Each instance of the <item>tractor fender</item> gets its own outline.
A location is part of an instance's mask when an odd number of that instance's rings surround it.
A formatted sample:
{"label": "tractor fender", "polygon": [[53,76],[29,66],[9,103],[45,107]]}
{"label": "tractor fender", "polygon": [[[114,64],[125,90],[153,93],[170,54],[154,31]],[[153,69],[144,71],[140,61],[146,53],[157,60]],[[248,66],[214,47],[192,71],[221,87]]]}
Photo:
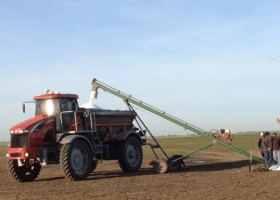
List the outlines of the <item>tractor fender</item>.
{"label": "tractor fender", "polygon": [[143,143],[140,136],[136,133],[135,134],[135,130],[130,130],[128,131],[124,131],[117,135],[115,139],[118,141],[126,140],[129,136],[133,136],[137,138],[139,140],[140,144],[144,144]]}
{"label": "tractor fender", "polygon": [[72,143],[73,141],[79,138],[80,138],[86,141],[90,147],[93,153],[94,151],[94,150],[93,146],[87,138],[81,135],[68,135],[64,137],[63,138],[60,142],[60,144],[64,144],[62,145]]}

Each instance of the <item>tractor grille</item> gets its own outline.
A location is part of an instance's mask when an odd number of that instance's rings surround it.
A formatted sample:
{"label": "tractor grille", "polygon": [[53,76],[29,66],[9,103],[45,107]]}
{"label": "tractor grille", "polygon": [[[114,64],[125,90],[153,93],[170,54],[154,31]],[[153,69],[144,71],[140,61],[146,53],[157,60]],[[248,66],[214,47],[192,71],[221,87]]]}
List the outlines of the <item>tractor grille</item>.
{"label": "tractor grille", "polygon": [[12,148],[16,148],[27,147],[28,143],[28,133],[24,134],[12,134],[11,137],[10,147]]}
{"label": "tractor grille", "polygon": [[21,157],[21,153],[12,153],[11,152],[10,157]]}

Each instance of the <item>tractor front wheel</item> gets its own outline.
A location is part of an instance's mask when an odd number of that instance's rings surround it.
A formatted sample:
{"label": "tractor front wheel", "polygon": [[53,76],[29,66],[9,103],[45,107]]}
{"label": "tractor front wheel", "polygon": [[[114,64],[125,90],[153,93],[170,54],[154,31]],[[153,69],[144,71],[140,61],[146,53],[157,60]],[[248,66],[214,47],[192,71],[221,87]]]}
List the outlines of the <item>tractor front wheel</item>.
{"label": "tractor front wheel", "polygon": [[93,161],[89,145],[84,141],[80,139],[78,139],[68,144],[64,144],[61,149],[60,156],[60,164],[65,177],[73,181],[82,180],[86,178],[93,169],[92,163]]}
{"label": "tractor front wheel", "polygon": [[35,160],[22,160],[22,166],[19,166],[17,160],[7,160],[7,167],[9,172],[15,180],[19,181],[20,182],[27,182],[35,180],[39,174],[41,169],[41,165],[39,161],[37,159]]}
{"label": "tractor front wheel", "polygon": [[136,137],[130,136],[127,140],[123,141],[122,140],[118,146],[118,161],[121,168],[124,172],[137,172],[140,168],[142,164],[143,156],[142,146],[141,145],[139,141]]}

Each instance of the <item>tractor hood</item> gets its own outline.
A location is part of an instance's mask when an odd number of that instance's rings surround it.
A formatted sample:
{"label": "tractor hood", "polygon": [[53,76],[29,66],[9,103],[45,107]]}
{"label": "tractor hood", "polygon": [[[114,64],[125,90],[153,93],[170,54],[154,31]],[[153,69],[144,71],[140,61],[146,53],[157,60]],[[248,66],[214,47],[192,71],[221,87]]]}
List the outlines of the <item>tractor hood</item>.
{"label": "tractor hood", "polygon": [[40,126],[44,125],[47,121],[52,120],[54,120],[53,117],[51,117],[47,115],[38,115],[34,117],[20,123],[10,128],[10,133],[13,134],[31,133],[35,130],[38,129],[40,129]]}

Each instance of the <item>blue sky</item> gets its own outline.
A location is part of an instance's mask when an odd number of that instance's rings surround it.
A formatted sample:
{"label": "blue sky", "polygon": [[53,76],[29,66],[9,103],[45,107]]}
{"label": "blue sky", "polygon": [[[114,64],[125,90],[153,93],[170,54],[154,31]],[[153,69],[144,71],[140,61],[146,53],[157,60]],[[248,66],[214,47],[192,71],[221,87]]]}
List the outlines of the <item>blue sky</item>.
{"label": "blue sky", "polygon": [[[1,1],[0,3],[0,108],[2,115],[0,123],[0,142],[9,140],[9,127],[33,116],[34,110],[30,104],[27,113],[23,114],[21,106],[23,101],[32,100],[33,96],[43,93],[46,88],[56,91],[78,94],[80,104],[86,103],[89,99],[92,79],[95,78],[105,83],[177,117],[206,130],[225,128],[231,129],[232,132],[249,131],[280,130],[275,118],[280,117],[279,82],[280,63],[268,58],[280,60],[279,46],[280,24],[279,1],[219,1],[215,0],[199,1],[81,1],[15,1]],[[188,132],[139,108],[138,113],[154,135],[184,134]],[[100,90],[95,104],[103,108],[125,109],[126,105],[120,99]]]}

